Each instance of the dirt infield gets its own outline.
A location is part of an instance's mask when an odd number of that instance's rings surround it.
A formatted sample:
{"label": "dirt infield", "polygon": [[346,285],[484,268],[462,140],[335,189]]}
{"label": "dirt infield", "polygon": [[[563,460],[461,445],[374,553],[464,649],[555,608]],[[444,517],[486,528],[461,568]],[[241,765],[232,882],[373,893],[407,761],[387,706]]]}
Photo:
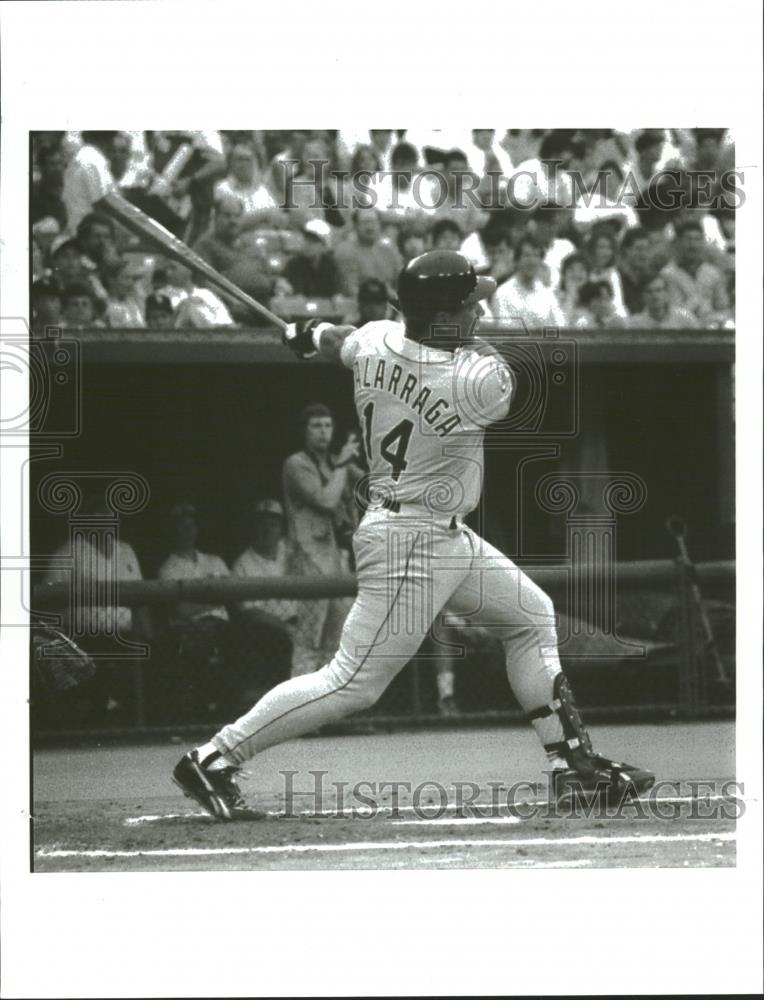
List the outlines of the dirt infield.
{"label": "dirt infield", "polygon": [[734,726],[733,722],[599,727],[596,740],[604,752],[654,769],[660,781],[654,794],[616,809],[575,816],[549,812],[542,775],[543,760],[532,735],[524,729],[444,730],[382,735],[310,738],[271,749],[252,762],[251,777],[241,785],[252,810],[250,819],[225,824],[215,822],[173,788],[168,773],[184,748],[179,745],[44,751],[34,757],[34,871],[127,871],[305,869],[321,868],[630,867],[734,866],[735,862],[735,818],[741,814],[741,791],[734,787]]}

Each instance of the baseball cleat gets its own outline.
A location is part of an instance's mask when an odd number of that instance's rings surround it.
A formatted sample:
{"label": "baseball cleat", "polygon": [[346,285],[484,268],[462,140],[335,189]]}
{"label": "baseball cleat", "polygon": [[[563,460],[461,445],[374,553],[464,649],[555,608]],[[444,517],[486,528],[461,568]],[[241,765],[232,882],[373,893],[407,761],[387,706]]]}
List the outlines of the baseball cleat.
{"label": "baseball cleat", "polygon": [[182,757],[174,769],[172,779],[186,796],[195,800],[214,818],[227,821],[232,820],[246,808],[235,778],[238,769],[233,766],[215,770],[203,767],[199,760],[197,751],[193,750]]}
{"label": "baseball cleat", "polygon": [[618,806],[629,798],[634,798],[649,790],[655,784],[655,775],[651,772],[635,766],[613,761],[600,755],[595,755],[588,759],[586,768],[579,770],[572,768],[552,772],[551,791],[557,806],[567,806],[582,802],[586,804],[598,801],[608,806]]}

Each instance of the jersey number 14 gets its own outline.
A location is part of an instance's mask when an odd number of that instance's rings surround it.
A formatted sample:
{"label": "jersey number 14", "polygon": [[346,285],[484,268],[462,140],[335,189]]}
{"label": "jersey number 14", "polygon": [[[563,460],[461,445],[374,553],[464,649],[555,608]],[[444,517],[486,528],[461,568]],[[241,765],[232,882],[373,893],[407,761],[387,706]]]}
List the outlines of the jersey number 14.
{"label": "jersey number 14", "polygon": [[[379,455],[391,465],[391,477],[397,481],[407,466],[406,454],[414,426],[412,420],[404,419],[394,426],[379,442]],[[367,461],[372,465],[373,457],[372,437],[373,431],[374,402],[370,402],[363,408],[364,434],[364,439]]]}

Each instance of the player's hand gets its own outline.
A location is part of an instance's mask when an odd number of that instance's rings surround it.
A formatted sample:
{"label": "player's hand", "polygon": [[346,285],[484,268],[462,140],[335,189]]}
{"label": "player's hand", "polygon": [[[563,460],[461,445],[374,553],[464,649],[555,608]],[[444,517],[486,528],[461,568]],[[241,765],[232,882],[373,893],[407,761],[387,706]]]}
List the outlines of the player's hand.
{"label": "player's hand", "polygon": [[282,341],[287,346],[301,359],[307,359],[316,355],[317,351],[313,341],[313,332],[321,321],[317,319],[311,319],[288,324],[283,333]]}
{"label": "player's hand", "polygon": [[335,467],[341,467],[347,465],[354,459],[359,458],[360,443],[356,434],[351,432],[339,453],[335,461]]}

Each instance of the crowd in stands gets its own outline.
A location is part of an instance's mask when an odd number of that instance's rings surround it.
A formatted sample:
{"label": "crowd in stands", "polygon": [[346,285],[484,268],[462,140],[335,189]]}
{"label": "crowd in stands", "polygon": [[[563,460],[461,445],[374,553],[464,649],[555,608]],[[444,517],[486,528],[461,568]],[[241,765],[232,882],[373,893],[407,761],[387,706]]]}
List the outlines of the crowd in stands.
{"label": "crowd in stands", "polygon": [[734,323],[735,208],[741,199],[734,173],[734,144],[728,129],[625,130],[357,130],[34,133],[32,144],[31,239],[33,327],[192,329],[251,325],[256,319],[121,228],[98,204],[104,195],[115,190],[181,238],[226,277],[285,317],[320,316],[357,323],[384,288],[387,316],[394,316],[396,275],[408,260],[429,248],[459,249],[500,284],[490,309],[493,318],[508,325],[625,328],[721,327]]}

